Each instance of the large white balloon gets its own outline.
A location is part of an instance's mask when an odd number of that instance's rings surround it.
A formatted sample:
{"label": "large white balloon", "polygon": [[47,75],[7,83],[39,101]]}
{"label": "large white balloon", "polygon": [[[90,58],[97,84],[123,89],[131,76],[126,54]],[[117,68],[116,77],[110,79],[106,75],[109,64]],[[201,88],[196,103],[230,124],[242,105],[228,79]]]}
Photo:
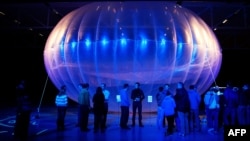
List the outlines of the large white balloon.
{"label": "large white balloon", "polygon": [[[104,81],[111,93],[110,98],[110,110],[116,111],[120,110],[116,98],[122,86],[126,81],[130,86],[131,91],[135,82],[141,82],[141,87],[145,93],[146,98],[144,102],[144,111],[155,110],[156,103],[154,98],[159,86],[169,83],[174,94],[177,82],[184,82],[186,89],[192,84],[196,85],[200,93],[204,93],[213,83],[217,76],[221,66],[222,56],[219,44],[213,32],[202,19],[190,10],[168,2],[132,2],[97,2],[88,4],[69,13],[55,26],[47,40],[44,51],[44,62],[49,77],[57,88],[65,84],[67,87],[69,99],[77,101],[78,93],[78,83],[86,82],[90,84],[90,93],[93,95],[97,86]],[[152,95],[152,103],[149,102]]]}

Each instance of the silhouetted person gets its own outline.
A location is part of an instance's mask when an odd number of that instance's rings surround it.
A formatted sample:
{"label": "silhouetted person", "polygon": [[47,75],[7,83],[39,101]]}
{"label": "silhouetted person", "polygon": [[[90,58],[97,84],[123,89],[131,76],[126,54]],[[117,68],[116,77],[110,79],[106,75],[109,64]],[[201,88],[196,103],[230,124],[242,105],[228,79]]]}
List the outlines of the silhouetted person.
{"label": "silhouetted person", "polygon": [[237,110],[238,106],[238,101],[239,103],[238,96],[238,89],[237,87],[233,87],[230,83],[228,83],[226,89],[224,91],[225,104],[224,115],[224,124],[227,125],[236,125]]}
{"label": "silhouetted person", "polygon": [[82,131],[87,132],[89,131],[88,126],[88,121],[90,109],[91,108],[90,105],[90,95],[88,90],[89,86],[88,82],[83,84],[79,84],[79,86],[80,92],[78,97],[79,109],[79,120],[78,120],[81,132]]}
{"label": "silhouetted person", "polygon": [[201,97],[197,90],[196,90],[194,85],[190,85],[188,92],[189,95],[190,105],[189,122],[190,128],[190,132],[196,131],[200,131],[200,125],[199,110],[199,106],[201,101]]}
{"label": "silhouetted person", "polygon": [[248,98],[247,100],[248,95],[250,95],[250,91],[249,86],[248,84],[244,84],[240,90],[239,93],[239,105],[237,110],[237,114],[238,124],[241,125],[247,125],[247,102]]}
{"label": "silhouetted person", "polygon": [[105,109],[106,111],[105,107],[105,103],[104,105],[105,100],[105,96],[104,95],[101,87],[97,87],[96,92],[94,95],[92,100],[93,104],[94,120],[94,132],[98,132],[98,131],[100,128],[102,133],[103,132],[105,131],[105,127],[103,123],[104,121]]}
{"label": "silhouetted person", "polygon": [[219,129],[219,122],[218,124],[219,116],[219,106],[220,108],[219,101],[219,95],[218,97],[217,92],[218,90],[213,87],[211,87],[206,93],[204,97],[204,102],[206,107],[206,111],[207,123],[208,133],[213,134],[217,134]]}
{"label": "silhouetted person", "polygon": [[105,97],[104,108],[104,115],[103,119],[104,117],[103,121],[104,119],[103,124],[105,125],[101,125],[106,128],[107,126],[106,125],[108,110],[108,105],[110,93],[108,89],[107,91],[106,84],[104,83],[102,83],[101,86],[103,93]]}
{"label": "silhouetted person", "polygon": [[176,104],[176,110],[178,114],[178,116],[180,123],[180,131],[179,135],[182,136],[186,136],[189,132],[189,120],[188,120],[190,108],[190,103],[189,96],[187,91],[184,87],[184,84],[182,82],[178,82],[180,83],[177,83],[176,95],[175,93],[174,97]]}
{"label": "silhouetted person", "polygon": [[132,91],[131,94],[131,98],[133,101],[133,107],[132,105],[133,111],[132,122],[132,126],[135,126],[135,122],[136,112],[138,109],[139,121],[139,126],[142,127],[143,127],[142,120],[142,102],[144,98],[145,98],[144,93],[140,88],[140,83],[138,82],[135,83],[135,87]]}
{"label": "silhouetted person", "polygon": [[27,86],[25,80],[23,80],[17,85],[16,89],[17,101],[16,121],[14,129],[14,134],[15,138],[20,140],[23,141],[27,140],[28,139],[29,131],[28,133],[29,129],[30,118],[31,110],[32,110],[30,98],[26,88]]}
{"label": "silhouetted person", "polygon": [[67,107],[68,103],[68,98],[66,92],[66,86],[64,85],[62,86],[61,86],[60,90],[55,99],[55,103],[57,107],[57,130],[64,130],[65,128],[64,122],[66,114]]}
{"label": "silhouetted person", "polygon": [[221,92],[219,88],[217,88],[218,90],[217,95],[218,93],[219,99],[219,106],[220,104],[219,109],[219,116],[218,123],[219,129],[222,128],[223,128],[224,123],[223,119],[224,121],[224,116],[225,102],[224,94]]}

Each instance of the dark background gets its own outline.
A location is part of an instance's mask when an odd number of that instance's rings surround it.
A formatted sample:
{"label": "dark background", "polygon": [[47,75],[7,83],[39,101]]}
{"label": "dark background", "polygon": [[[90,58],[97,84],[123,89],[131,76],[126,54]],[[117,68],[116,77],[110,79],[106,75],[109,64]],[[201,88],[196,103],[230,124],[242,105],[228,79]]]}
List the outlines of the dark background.
{"label": "dark background", "polygon": [[[49,105],[54,105],[54,98],[58,91],[49,79],[46,84],[47,75],[43,60],[43,50],[48,36],[53,28],[62,17],[72,10],[90,2],[80,2],[72,1],[69,3],[60,3],[56,2],[46,3],[42,2],[36,3],[27,3],[10,2],[0,3],[0,11],[7,13],[4,17],[0,13],[0,30],[1,68],[1,93],[0,104],[1,108],[9,105],[11,106],[15,105],[15,88],[19,80],[26,79],[28,82],[29,89],[33,100],[34,107]],[[203,13],[199,15],[209,26],[218,28],[215,33],[222,48],[222,62],[221,69],[218,76],[214,82],[218,85],[224,87],[227,81],[232,81],[236,86],[240,86],[245,82],[249,83],[250,77],[249,72],[250,48],[249,39],[250,27],[249,4],[245,1],[217,1],[217,3],[209,2],[201,1],[201,3],[197,3],[189,1],[182,1],[182,5],[197,13]],[[217,24],[224,18],[229,18],[230,22],[225,25]],[[33,25],[33,21],[39,21],[45,23],[47,23],[46,26],[37,25]],[[14,19],[22,20],[21,24],[15,24]],[[240,12],[234,15],[234,11],[240,8]],[[26,30],[31,26],[34,30],[32,31]],[[52,12],[56,10],[60,12],[56,14]],[[48,11],[50,11],[49,19],[48,23]],[[71,105],[76,102],[70,101]],[[40,104],[41,97],[42,99],[43,97],[41,105]],[[43,36],[39,36],[41,32]],[[218,2],[223,5],[218,5]],[[213,19],[211,21],[211,14]],[[206,7],[208,10],[204,10]],[[212,14],[211,11],[215,11]]]}

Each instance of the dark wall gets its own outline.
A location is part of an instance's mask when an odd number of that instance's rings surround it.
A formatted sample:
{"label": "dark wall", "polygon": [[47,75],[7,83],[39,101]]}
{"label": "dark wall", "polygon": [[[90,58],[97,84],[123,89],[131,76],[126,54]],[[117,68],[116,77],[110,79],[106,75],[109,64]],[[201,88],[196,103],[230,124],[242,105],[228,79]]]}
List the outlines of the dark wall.
{"label": "dark wall", "polygon": [[237,86],[241,86],[243,82],[244,83],[249,83],[250,81],[250,69],[249,65],[250,55],[250,49],[228,49],[222,51],[222,64],[220,72],[216,80],[219,86],[225,86],[227,81],[231,81]]}
{"label": "dark wall", "polygon": [[43,90],[45,90],[43,101],[48,101],[52,104],[54,102],[52,98],[57,92],[57,90],[48,78],[47,85],[46,84],[47,74],[44,66],[43,59],[43,49],[37,48],[28,48],[22,47],[18,48],[14,48],[8,47],[10,48],[2,48],[2,53],[1,57],[2,63],[2,84],[1,86],[2,94],[0,102],[1,102],[1,106],[11,105],[15,105],[15,88],[19,81],[23,79],[27,80],[28,84],[28,89],[35,107],[39,105]]}

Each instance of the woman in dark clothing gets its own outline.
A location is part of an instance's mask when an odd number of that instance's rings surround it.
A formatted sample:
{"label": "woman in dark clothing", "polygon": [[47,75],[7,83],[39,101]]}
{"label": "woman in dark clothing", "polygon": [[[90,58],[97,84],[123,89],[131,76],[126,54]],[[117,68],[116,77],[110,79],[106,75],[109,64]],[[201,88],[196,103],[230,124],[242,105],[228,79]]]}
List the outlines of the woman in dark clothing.
{"label": "woman in dark clothing", "polygon": [[103,125],[104,119],[104,113],[105,111],[104,106],[105,98],[101,87],[97,87],[96,92],[94,95],[92,100],[93,102],[94,119],[94,132],[98,132],[98,131],[100,128],[103,133],[105,131],[105,127],[103,126],[104,124]]}

